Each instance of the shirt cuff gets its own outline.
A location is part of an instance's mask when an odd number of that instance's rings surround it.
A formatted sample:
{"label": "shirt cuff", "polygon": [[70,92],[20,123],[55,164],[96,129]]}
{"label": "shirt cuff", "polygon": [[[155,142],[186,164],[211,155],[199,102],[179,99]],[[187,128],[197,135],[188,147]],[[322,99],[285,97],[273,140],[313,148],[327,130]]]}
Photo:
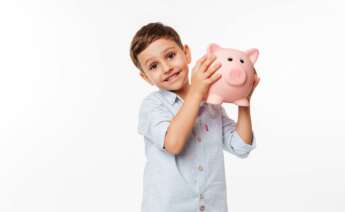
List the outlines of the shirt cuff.
{"label": "shirt cuff", "polygon": [[166,123],[161,127],[160,131],[160,134],[158,140],[158,144],[161,150],[167,153],[169,153],[166,149],[164,145],[166,135],[168,128],[170,124],[171,123]]}
{"label": "shirt cuff", "polygon": [[237,149],[241,150],[241,152],[248,152],[248,153],[255,148],[256,148],[256,139],[254,134],[253,132],[252,139],[252,143],[250,144],[245,143],[243,139],[240,136],[237,131],[234,131],[233,134],[233,146]]}

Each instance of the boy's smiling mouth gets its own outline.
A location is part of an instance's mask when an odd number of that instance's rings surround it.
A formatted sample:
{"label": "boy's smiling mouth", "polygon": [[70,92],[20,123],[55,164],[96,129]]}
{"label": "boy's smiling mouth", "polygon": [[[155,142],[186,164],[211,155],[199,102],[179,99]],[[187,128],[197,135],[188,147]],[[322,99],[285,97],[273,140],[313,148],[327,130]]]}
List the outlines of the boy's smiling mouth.
{"label": "boy's smiling mouth", "polygon": [[177,78],[178,74],[179,76],[180,71],[177,72],[168,77],[163,81],[167,82],[170,81],[176,78]]}

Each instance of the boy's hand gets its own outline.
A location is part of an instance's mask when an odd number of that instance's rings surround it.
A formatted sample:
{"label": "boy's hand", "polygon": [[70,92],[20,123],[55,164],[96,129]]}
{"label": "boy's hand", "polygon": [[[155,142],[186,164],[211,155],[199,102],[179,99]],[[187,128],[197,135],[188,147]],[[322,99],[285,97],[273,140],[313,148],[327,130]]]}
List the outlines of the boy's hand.
{"label": "boy's hand", "polygon": [[215,72],[221,67],[221,65],[220,61],[214,64],[213,63],[216,59],[216,55],[208,55],[210,56],[205,55],[199,59],[195,65],[192,70],[191,87],[191,92],[195,92],[198,95],[203,99],[205,98],[208,92],[210,85],[217,81],[217,80],[221,78],[221,74]]}
{"label": "boy's hand", "polygon": [[248,101],[250,101],[252,95],[260,80],[260,79],[257,75],[257,73],[254,67],[255,74],[254,77],[253,86],[251,91],[249,95],[248,96]]}

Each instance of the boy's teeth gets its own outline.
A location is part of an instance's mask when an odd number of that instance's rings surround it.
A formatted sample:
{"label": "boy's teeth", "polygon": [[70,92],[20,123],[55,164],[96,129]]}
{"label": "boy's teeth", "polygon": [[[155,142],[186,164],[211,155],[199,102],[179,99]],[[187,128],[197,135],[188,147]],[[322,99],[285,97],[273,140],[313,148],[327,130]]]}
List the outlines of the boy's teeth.
{"label": "boy's teeth", "polygon": [[166,81],[170,81],[168,80],[175,78],[179,73],[179,72],[175,74],[168,78]]}

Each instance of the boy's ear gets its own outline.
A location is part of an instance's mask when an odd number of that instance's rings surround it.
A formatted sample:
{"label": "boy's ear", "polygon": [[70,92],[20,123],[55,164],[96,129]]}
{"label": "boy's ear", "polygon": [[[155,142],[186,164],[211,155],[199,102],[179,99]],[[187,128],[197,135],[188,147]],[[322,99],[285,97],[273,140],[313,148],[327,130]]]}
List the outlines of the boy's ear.
{"label": "boy's ear", "polygon": [[151,81],[150,80],[143,71],[140,71],[140,74],[141,78],[142,78],[147,82],[152,85],[153,85]]}
{"label": "boy's ear", "polygon": [[184,45],[183,47],[184,53],[186,57],[188,64],[191,63],[191,56],[190,49],[188,45]]}

